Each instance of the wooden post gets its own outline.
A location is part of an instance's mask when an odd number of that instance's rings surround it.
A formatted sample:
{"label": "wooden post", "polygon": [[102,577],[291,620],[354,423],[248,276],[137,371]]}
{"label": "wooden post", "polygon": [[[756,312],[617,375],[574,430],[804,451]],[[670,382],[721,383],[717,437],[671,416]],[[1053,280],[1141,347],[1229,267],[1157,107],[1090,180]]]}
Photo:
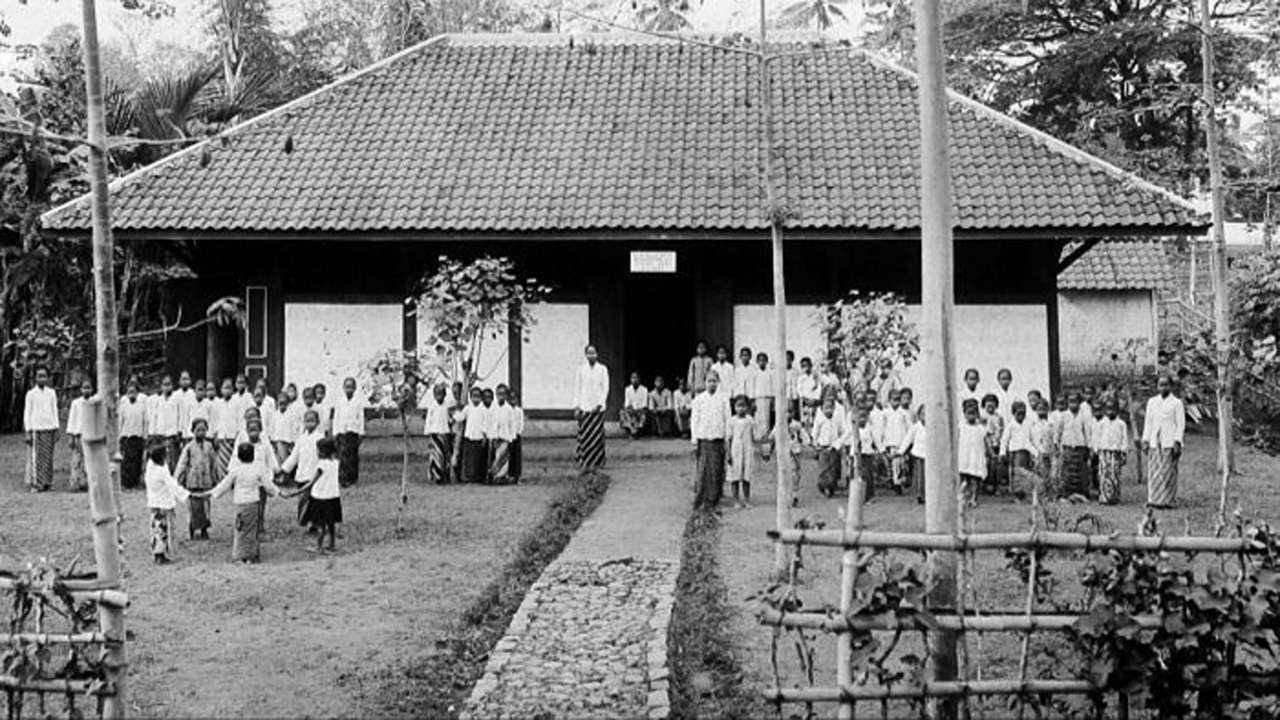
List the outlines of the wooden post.
{"label": "wooden post", "polygon": [[[858,433],[854,432],[855,444],[851,451],[854,470],[850,481],[844,528],[846,533],[855,533],[863,528],[863,508],[865,500],[865,483],[861,473]],[[848,619],[854,601],[854,591],[857,579],[859,550],[850,547],[842,552],[842,568],[840,610],[842,618]],[[837,682],[842,687],[853,686],[852,661],[852,634],[842,632],[837,639]],[[855,702],[842,700],[838,712],[838,720],[852,720],[855,713]]]}
{"label": "wooden post", "polygon": [[[921,138],[921,151],[922,357],[922,384],[926,415],[926,533],[953,535],[957,529],[957,458],[955,449],[958,431],[952,386],[954,375],[953,339],[954,289],[954,252],[951,227],[952,195],[949,161],[947,107],[939,8],[938,0],[915,0],[914,11]],[[956,554],[936,551],[929,554],[929,571],[934,585],[928,601],[932,607],[954,607],[956,600]],[[930,632],[931,681],[954,681],[957,671],[955,632]],[[948,720],[956,718],[955,698],[931,699],[928,711],[933,717]]]}
{"label": "wooden post", "polygon": [[[107,419],[106,409],[101,395],[96,395],[86,403],[81,437],[87,478],[97,579],[106,589],[118,586],[121,576],[118,529],[118,510],[108,454]],[[115,688],[114,695],[104,698],[103,718],[122,718],[125,713],[125,686],[127,658],[124,641],[125,633],[123,608],[100,603],[98,607],[101,631],[108,636],[120,641],[106,646],[105,666],[107,682]]]}
{"label": "wooden post", "polygon": [[[774,365],[775,447],[776,468],[775,525],[780,531],[789,528],[791,498],[790,487],[789,436],[785,414],[787,406],[787,372],[785,357],[787,348],[785,283],[782,222],[773,180],[772,152],[773,148],[772,111],[769,77],[769,55],[766,48],[767,37],[765,0],[760,0],[759,5],[760,134],[761,140],[759,148],[763,191],[770,221],[772,260],[772,276],[775,324]],[[778,542],[775,546],[775,571],[781,576],[787,572],[788,553],[784,545]]]}
{"label": "wooden post", "polygon": [[1200,0],[1203,78],[1202,76],[1202,106],[1209,168],[1213,234],[1211,260],[1214,297],[1214,310],[1217,371],[1217,394],[1219,443],[1218,466],[1223,475],[1221,494],[1225,502],[1227,480],[1233,463],[1233,412],[1231,392],[1230,349],[1229,292],[1227,285],[1227,260],[1225,240],[1224,189],[1214,84],[1214,50],[1211,37],[1212,25],[1208,0]]}

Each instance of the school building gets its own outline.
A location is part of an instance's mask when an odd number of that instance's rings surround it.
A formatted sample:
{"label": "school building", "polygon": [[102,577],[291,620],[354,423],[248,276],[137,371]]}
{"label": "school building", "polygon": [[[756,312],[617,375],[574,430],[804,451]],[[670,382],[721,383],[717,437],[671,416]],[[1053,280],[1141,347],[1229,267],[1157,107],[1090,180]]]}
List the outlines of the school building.
{"label": "school building", "polygon": [[[119,239],[189,242],[199,278],[174,291],[188,319],[222,295],[245,297],[249,320],[242,330],[213,328],[171,340],[168,365],[219,377],[240,369],[280,381],[335,383],[360,361],[387,347],[413,347],[423,332],[405,315],[404,297],[441,256],[503,255],[555,290],[526,343],[495,338],[480,366],[490,382],[514,381],[532,415],[567,414],[583,345],[592,341],[611,370],[616,408],[627,373],[681,375],[696,339],[773,351],[769,217],[760,183],[760,64],[740,38],[697,37],[691,42],[615,35],[442,35],[114,182],[113,221]],[[1181,198],[964,97],[953,96],[949,107],[954,181],[958,367],[1013,368],[1020,388],[1053,387],[1060,371],[1057,275],[1087,249],[1108,238],[1204,233],[1207,219]],[[895,291],[918,303],[920,295],[918,122],[914,74],[854,48],[809,35],[781,37],[770,71],[776,185],[785,222],[790,345],[800,357],[823,349],[812,307],[851,291]],[[43,216],[45,233],[88,237],[90,204],[82,197]]]}

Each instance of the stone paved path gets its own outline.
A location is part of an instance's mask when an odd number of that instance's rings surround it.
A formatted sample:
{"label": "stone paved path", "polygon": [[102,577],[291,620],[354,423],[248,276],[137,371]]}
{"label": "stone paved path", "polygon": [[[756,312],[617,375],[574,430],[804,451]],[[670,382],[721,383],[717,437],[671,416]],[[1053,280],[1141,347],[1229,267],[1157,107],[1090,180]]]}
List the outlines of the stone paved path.
{"label": "stone paved path", "polygon": [[612,482],[601,505],[584,523],[560,557],[551,564],[531,588],[502,640],[498,643],[462,714],[463,718],[516,718],[547,714],[559,718],[633,717],[666,718],[670,712],[667,654],[667,634],[679,568],[680,540],[691,503],[688,480],[693,469],[672,473],[672,461],[638,460],[608,467]]}

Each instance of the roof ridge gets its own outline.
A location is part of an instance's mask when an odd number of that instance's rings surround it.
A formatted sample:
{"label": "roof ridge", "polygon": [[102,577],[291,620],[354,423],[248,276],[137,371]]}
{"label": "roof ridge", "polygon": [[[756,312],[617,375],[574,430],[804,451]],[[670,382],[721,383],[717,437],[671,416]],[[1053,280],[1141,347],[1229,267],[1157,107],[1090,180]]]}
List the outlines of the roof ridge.
{"label": "roof ridge", "polygon": [[[1199,215],[1203,214],[1189,200],[1134,173],[1123,169],[1098,157],[1073,146],[1045,132],[959,92],[947,87],[946,92],[949,99],[994,122],[1038,140],[1051,150],[1083,164],[1090,165],[1111,176],[1135,187],[1161,196]],[[898,73],[918,83],[918,73],[891,60],[861,47],[849,48],[860,53],[871,63],[886,70]]]}
{"label": "roof ridge", "polygon": [[[450,35],[437,35],[323,85],[307,93],[225,129],[204,139],[170,154],[152,163],[145,165],[111,181],[108,185],[109,192],[115,192],[138,177],[153,172],[186,156],[194,154],[215,141],[219,141],[281,114],[285,114],[317,97],[354,81],[383,70],[401,60],[431,46],[443,43]],[[42,226],[51,215],[71,209],[77,205],[91,203],[92,193],[85,193],[45,211],[39,216]]]}

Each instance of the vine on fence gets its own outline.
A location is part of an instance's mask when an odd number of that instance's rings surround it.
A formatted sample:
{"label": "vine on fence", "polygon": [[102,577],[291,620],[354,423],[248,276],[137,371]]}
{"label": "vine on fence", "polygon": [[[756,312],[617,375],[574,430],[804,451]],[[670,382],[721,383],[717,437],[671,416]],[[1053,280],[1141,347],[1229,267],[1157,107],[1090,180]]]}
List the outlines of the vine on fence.
{"label": "vine on fence", "polygon": [[[91,600],[79,601],[64,583],[74,571],[74,562],[69,572],[62,572],[43,560],[18,573],[0,571],[0,590],[7,594],[8,618],[0,637],[0,687],[4,691],[7,720],[20,720],[33,699],[37,717],[61,715],[74,719],[85,717],[85,712],[78,700],[79,696],[98,699],[115,691],[107,681],[106,646],[124,639],[104,637],[99,630],[97,603]],[[51,696],[64,698],[64,706],[55,710],[47,700]],[[100,714],[100,705],[94,705],[93,714]]]}

